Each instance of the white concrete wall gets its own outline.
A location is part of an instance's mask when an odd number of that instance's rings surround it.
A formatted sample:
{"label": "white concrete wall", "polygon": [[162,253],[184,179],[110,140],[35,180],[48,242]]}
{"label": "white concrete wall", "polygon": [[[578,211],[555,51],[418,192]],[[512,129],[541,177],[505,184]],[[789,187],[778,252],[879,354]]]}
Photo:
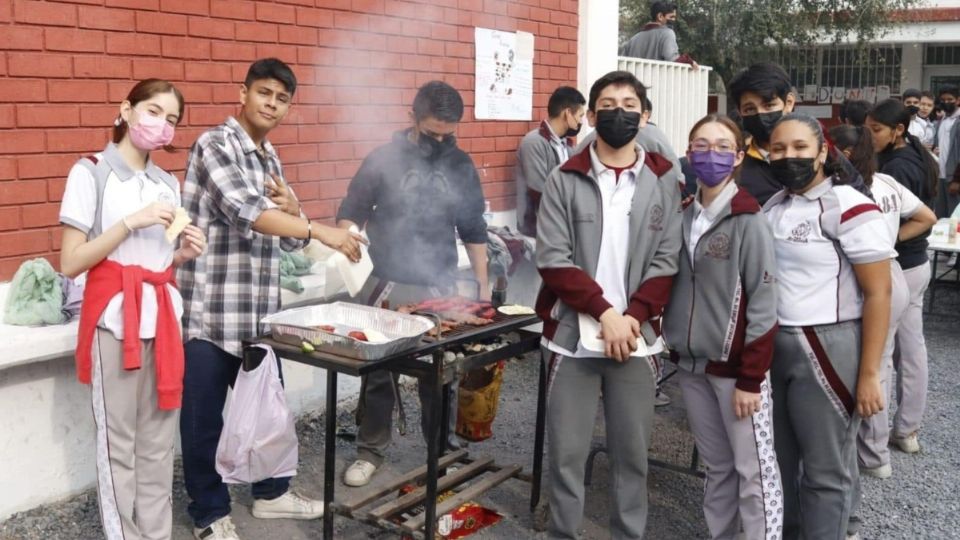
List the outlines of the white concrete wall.
{"label": "white concrete wall", "polygon": [[619,14],[619,0],[580,0],[579,7],[578,54],[578,87],[585,97],[589,95],[590,86],[602,75],[617,69]]}
{"label": "white concrete wall", "polygon": [[[0,324],[0,341],[17,349],[3,360],[14,358],[17,362],[0,362],[0,409],[3,413],[0,427],[0,521],[14,513],[67,498],[95,485],[94,444],[94,428],[88,387],[77,382],[72,351],[75,346],[75,326],[24,330]],[[326,378],[323,370],[284,360],[284,373],[289,407],[297,414],[325,409]],[[338,398],[349,401],[359,392],[359,378],[343,376],[338,379]],[[32,352],[42,355],[45,360],[27,361],[22,357]],[[46,345],[55,344],[61,353],[51,357]],[[17,335],[29,334],[31,343],[17,343]],[[7,284],[0,284],[0,306],[3,305]],[[72,337],[67,340],[60,339],[65,332]]]}

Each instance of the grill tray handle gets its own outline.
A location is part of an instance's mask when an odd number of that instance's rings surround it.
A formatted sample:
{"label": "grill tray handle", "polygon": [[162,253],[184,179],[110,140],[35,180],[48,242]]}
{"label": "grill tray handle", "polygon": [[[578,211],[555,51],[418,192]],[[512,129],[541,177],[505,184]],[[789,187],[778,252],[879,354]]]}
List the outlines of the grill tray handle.
{"label": "grill tray handle", "polygon": [[[430,311],[424,310],[417,310],[410,314],[414,315],[418,315],[423,316],[430,319],[434,322],[437,333],[435,337],[439,340],[441,338],[442,328],[441,324],[442,318],[438,313]],[[427,333],[429,336],[429,331]]]}

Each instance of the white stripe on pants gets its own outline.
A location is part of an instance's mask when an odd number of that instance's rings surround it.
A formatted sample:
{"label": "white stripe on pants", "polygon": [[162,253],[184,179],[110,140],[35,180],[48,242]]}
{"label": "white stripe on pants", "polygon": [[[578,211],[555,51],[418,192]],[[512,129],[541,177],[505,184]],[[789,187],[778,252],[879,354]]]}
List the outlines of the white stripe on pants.
{"label": "white stripe on pants", "polygon": [[761,385],[761,410],[750,418],[738,419],[734,410],[735,379],[690,373],[679,369],[677,377],[687,411],[687,417],[703,462],[707,468],[703,508],[708,527],[713,540],[734,540],[739,533],[741,522],[746,540],[775,540],[781,538],[783,522],[783,508],[782,489],[774,447],[770,385],[766,380]]}
{"label": "white stripe on pants", "polygon": [[903,316],[896,336],[897,350],[894,356],[894,366],[896,373],[897,410],[893,422],[893,436],[898,437],[907,437],[920,429],[927,399],[928,371],[928,357],[923,332],[923,298],[931,277],[930,262],[903,272],[910,294],[909,304]]}
{"label": "white stripe on pants", "polygon": [[168,540],[172,533],[172,512],[171,497],[173,474],[174,442],[177,426],[178,411],[162,411],[157,406],[156,375],[153,340],[142,340],[142,364],[139,370],[123,370],[123,345],[109,331],[98,329],[93,347],[92,402],[96,430],[98,495],[104,532],[107,540]]}
{"label": "white stripe on pants", "polygon": [[880,371],[881,383],[884,399],[884,407],[880,412],[867,419],[863,419],[858,434],[858,461],[861,467],[873,469],[889,463],[889,417],[893,361],[898,327],[911,299],[908,285],[904,274],[896,261],[891,260],[891,300],[890,323],[881,361]]}

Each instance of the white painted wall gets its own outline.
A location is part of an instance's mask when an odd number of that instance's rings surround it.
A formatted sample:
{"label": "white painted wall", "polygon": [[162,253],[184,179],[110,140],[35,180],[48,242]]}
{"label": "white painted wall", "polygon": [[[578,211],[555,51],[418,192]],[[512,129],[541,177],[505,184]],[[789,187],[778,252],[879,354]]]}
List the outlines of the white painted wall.
{"label": "white painted wall", "polygon": [[588,96],[590,87],[596,79],[607,73],[617,69],[619,14],[619,0],[580,0],[579,6],[578,53],[578,87],[584,96]]}
{"label": "white painted wall", "polygon": [[[88,387],[76,381],[73,353],[76,336],[76,323],[65,326],[30,329],[0,325],[0,341],[12,349],[0,361],[0,409],[3,413],[0,425],[0,489],[0,521],[14,513],[69,497],[95,485],[94,446],[94,431]],[[326,393],[325,371],[284,360],[286,394],[291,410],[298,414],[324,409]],[[359,378],[343,376],[338,379],[338,398],[349,401],[359,392]],[[4,301],[8,284],[0,284],[0,307]]]}

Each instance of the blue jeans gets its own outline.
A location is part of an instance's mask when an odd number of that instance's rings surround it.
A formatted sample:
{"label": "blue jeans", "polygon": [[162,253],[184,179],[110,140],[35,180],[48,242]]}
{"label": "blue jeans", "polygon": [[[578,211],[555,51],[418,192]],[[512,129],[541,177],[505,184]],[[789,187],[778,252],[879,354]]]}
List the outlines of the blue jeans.
{"label": "blue jeans", "polygon": [[[184,387],[180,420],[180,429],[183,459],[184,480],[189,499],[188,511],[197,528],[205,528],[215,521],[230,514],[230,497],[228,489],[215,469],[215,457],[223,425],[223,412],[228,388],[233,386],[242,363],[241,359],[224,351],[206,340],[193,339],[185,344],[185,360]],[[255,483],[251,487],[253,499],[274,499],[284,494],[289,488],[290,477],[269,479]]]}

